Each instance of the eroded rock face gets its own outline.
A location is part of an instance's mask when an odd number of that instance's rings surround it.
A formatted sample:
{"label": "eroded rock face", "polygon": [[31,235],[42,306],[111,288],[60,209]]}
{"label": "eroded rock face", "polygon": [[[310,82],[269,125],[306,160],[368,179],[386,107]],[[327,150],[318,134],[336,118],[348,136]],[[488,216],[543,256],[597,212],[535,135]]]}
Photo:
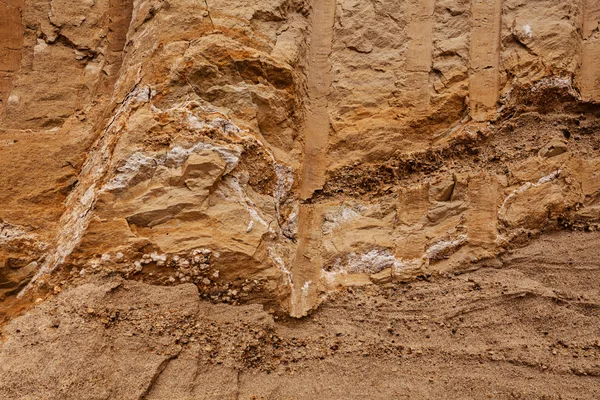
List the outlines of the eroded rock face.
{"label": "eroded rock face", "polygon": [[523,244],[543,230],[569,228],[596,229],[600,218],[598,111],[600,71],[596,66],[599,12],[593,1],[426,0],[366,2],[345,0],[271,0],[257,4],[233,0],[107,1],[83,2],[27,0],[0,2],[0,75],[0,168],[0,296],[12,299],[18,293],[38,298],[76,282],[112,275],[163,285],[195,284],[201,297],[230,303],[261,302],[297,317],[304,316],[338,287],[379,284],[467,268],[472,263],[495,257],[514,244]]}
{"label": "eroded rock face", "polygon": [[118,278],[100,279],[67,289],[6,325],[0,337],[0,395],[2,399],[149,399],[162,400],[201,399],[212,400],[255,399],[386,399],[401,397],[420,399],[443,398],[566,398],[596,399],[600,394],[598,385],[600,350],[597,332],[600,315],[598,286],[600,265],[596,252],[600,233],[555,232],[501,257],[473,265],[464,274],[424,277],[409,284],[392,283],[350,288],[340,291],[309,318],[289,319],[258,304],[233,306],[198,300],[198,289],[192,284],[163,287]]}

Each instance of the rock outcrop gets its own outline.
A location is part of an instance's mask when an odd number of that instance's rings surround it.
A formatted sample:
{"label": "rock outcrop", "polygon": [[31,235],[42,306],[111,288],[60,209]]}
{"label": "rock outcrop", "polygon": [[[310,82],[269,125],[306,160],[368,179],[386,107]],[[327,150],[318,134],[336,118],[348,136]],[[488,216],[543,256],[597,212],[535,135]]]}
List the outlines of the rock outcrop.
{"label": "rock outcrop", "polygon": [[[258,2],[231,0],[0,0],[0,317],[6,322],[36,303],[27,319],[52,318],[44,301],[68,303],[93,296],[112,296],[106,280],[135,288],[150,286],[158,307],[168,307],[171,298],[190,297],[181,312],[197,308],[200,300],[236,305],[261,304],[280,316],[305,317],[344,288],[388,285],[471,270],[531,242],[544,232],[563,230],[596,230],[600,223],[600,66],[600,8],[594,0],[422,0],[369,2],[354,0],[269,0]],[[131,358],[117,367],[143,376],[124,391],[115,377],[102,377],[116,391],[96,396],[143,398],[175,353],[169,346],[148,359]],[[107,352],[101,347],[90,347],[78,357],[126,358],[139,350],[139,339]],[[43,386],[40,390],[57,399],[63,389]],[[5,351],[18,353],[18,337],[11,337]],[[34,378],[22,385],[38,386]]]}
{"label": "rock outcrop", "polygon": [[600,70],[595,66],[600,15],[593,1],[479,1],[412,0],[399,5],[395,2],[272,0],[258,4],[230,1],[150,1],[106,0],[73,4],[69,1],[17,0],[1,2],[0,72],[2,178],[0,276],[4,298],[58,290],[76,277],[113,275],[165,285],[194,282],[204,297],[234,303],[258,300],[301,318],[339,286],[375,284],[453,270],[494,256],[546,229],[596,228],[600,215],[596,204],[600,195],[596,103],[600,98]]}

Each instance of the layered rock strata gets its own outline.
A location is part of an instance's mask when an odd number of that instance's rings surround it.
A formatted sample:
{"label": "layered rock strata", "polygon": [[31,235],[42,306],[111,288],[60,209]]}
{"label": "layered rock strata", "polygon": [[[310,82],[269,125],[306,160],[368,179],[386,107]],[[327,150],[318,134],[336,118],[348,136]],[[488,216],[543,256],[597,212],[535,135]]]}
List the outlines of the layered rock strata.
{"label": "layered rock strata", "polygon": [[83,2],[27,0],[0,2],[1,33],[0,46],[0,158],[2,190],[0,205],[0,288],[6,315],[28,299],[50,297],[75,281],[109,275],[161,285],[195,284],[202,298],[231,303],[258,302],[301,318],[340,287],[371,285],[460,270],[529,241],[542,231],[558,229],[596,229],[600,218],[598,110],[600,71],[596,64],[599,12],[593,1],[438,0],[395,2],[273,0],[256,4],[233,0],[107,1]]}

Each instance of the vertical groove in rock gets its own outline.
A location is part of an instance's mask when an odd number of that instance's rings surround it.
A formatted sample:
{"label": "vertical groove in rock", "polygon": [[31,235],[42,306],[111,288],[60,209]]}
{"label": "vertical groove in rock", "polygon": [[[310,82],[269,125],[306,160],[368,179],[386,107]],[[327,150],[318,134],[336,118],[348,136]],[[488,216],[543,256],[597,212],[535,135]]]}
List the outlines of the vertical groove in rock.
{"label": "vertical groove in rock", "polygon": [[413,1],[410,3],[409,10],[410,17],[407,30],[408,34],[407,71],[407,77],[410,87],[418,88],[412,93],[411,103],[417,113],[425,113],[429,107],[430,97],[430,89],[429,76],[432,65],[434,12],[435,4],[435,0],[426,0],[424,1]]}
{"label": "vertical groove in rock", "polygon": [[23,4],[23,0],[1,0],[0,3],[0,102],[0,114],[5,104],[8,100],[8,96],[12,86],[12,77],[14,73],[18,71],[21,61],[23,26],[21,22],[21,11]]}
{"label": "vertical groove in rock", "polygon": [[133,7],[133,0],[109,0],[109,28],[107,40],[108,42],[106,58],[108,64],[109,76],[103,83],[102,91],[110,93],[117,79],[119,70],[123,59],[123,53],[127,40],[127,34],[132,17]]}
{"label": "vertical groove in rock", "polygon": [[317,287],[321,275],[322,261],[321,257],[323,213],[318,205],[304,204],[300,206],[298,221],[299,219],[299,229],[298,233],[299,237],[298,246],[292,268],[292,283],[293,287],[291,301],[291,315],[298,318],[306,315],[315,306],[317,299]]}
{"label": "vertical groove in rock", "polygon": [[325,182],[326,154],[327,150],[329,126],[329,117],[327,109],[328,99],[331,83],[331,65],[329,59],[332,47],[335,6],[335,0],[313,1],[312,28],[307,75],[308,95],[304,138],[305,144],[305,152],[300,191],[300,196],[303,201],[309,199],[315,191],[321,189]]}
{"label": "vertical groove in rock", "polygon": [[600,68],[597,61],[600,57],[600,36],[599,32],[600,12],[600,5],[597,0],[584,0],[583,5],[583,21],[582,34],[583,40],[579,83],[581,94],[584,100],[589,101],[600,101]]}
{"label": "vertical groove in rock", "polygon": [[468,183],[468,190],[472,205],[467,215],[468,237],[470,241],[474,246],[489,247],[496,241],[498,228],[497,224],[498,202],[498,184],[494,177],[487,174],[480,174],[471,178]]}
{"label": "vertical groove in rock", "polygon": [[[307,75],[308,93],[304,138],[305,144],[304,162],[300,187],[300,200],[310,199],[315,191],[322,189],[325,182],[325,175],[329,128],[328,97],[331,85],[331,65],[329,59],[332,47],[336,0],[313,1],[312,27]],[[302,317],[316,304],[316,291],[321,269],[321,259],[320,255],[322,216],[318,206],[307,204],[300,204],[298,224],[299,243],[292,269],[292,279],[291,316]]]}
{"label": "vertical groove in rock", "polygon": [[483,121],[495,112],[499,91],[500,38],[501,34],[502,8],[502,0],[474,0],[472,4],[472,13],[471,52],[470,87],[469,86],[470,97],[471,117],[477,121]]}

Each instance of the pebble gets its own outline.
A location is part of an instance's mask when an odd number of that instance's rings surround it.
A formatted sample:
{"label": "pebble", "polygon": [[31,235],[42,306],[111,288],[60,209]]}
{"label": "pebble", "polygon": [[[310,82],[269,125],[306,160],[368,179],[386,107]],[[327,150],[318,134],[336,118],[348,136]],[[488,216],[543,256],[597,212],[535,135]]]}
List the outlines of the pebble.
{"label": "pebble", "polygon": [[144,269],[143,268],[140,262],[138,261],[137,260],[134,264],[134,269],[136,272],[140,272]]}

